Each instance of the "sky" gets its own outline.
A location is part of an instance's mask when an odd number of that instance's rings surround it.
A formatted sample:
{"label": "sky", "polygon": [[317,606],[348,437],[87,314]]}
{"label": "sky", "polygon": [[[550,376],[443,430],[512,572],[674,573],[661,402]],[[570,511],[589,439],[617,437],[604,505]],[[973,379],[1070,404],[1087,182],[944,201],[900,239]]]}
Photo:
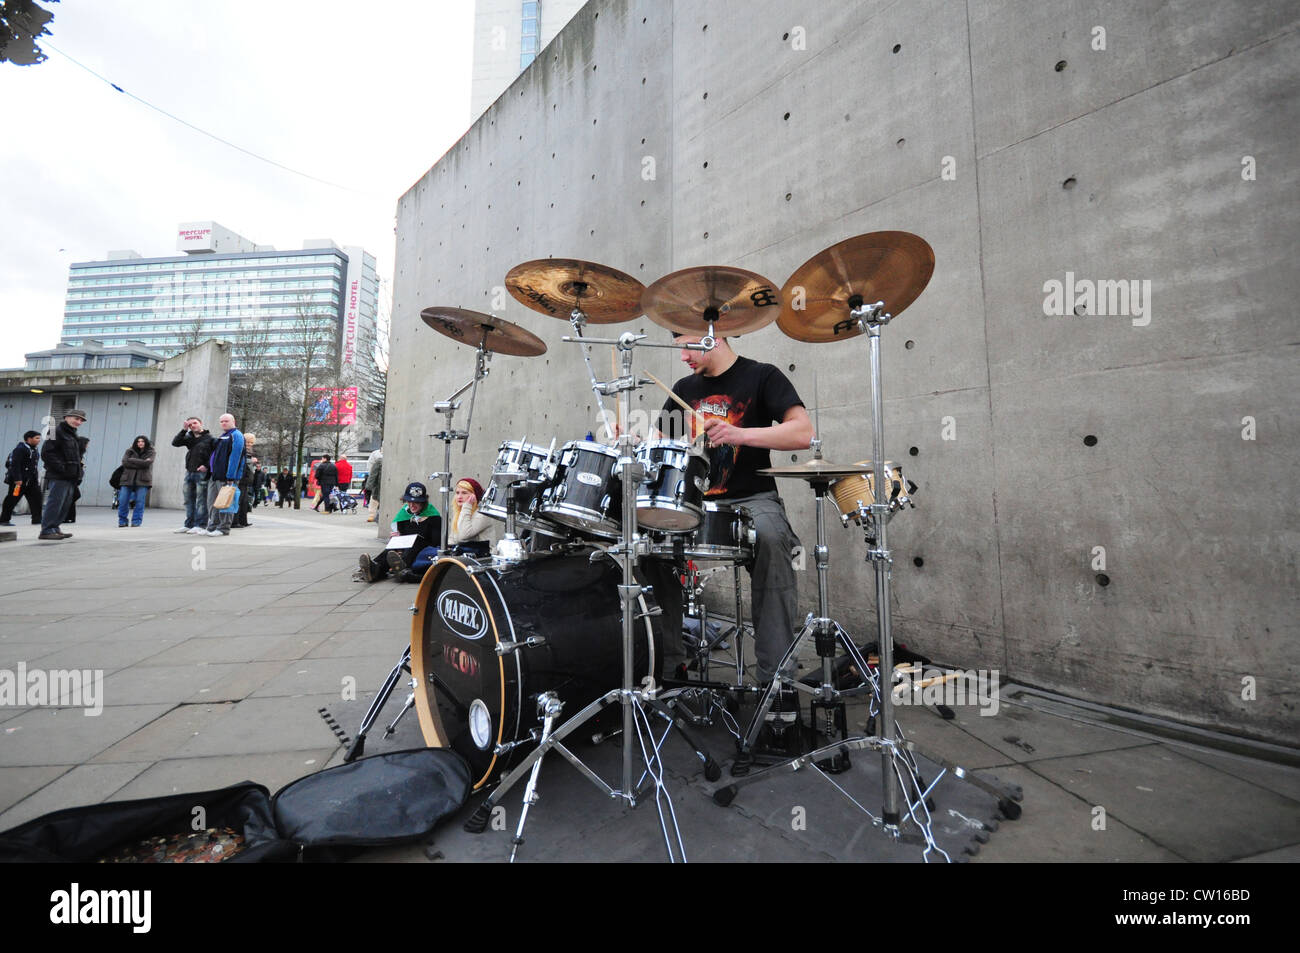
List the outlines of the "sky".
{"label": "sky", "polygon": [[[22,367],[25,352],[50,348],[58,342],[70,263],[104,259],[109,250],[132,249],[147,257],[175,256],[175,226],[181,222],[213,220],[258,244],[296,250],[305,239],[330,238],[340,245],[360,244],[377,258],[383,298],[391,287],[396,202],[469,127],[474,0],[372,0],[366,4],[317,0],[65,0],[44,5],[55,14],[42,43],[49,60],[36,66],[0,66],[0,367]],[[293,171],[286,171],[218,142],[126,95],[70,61],[69,57],[147,103]]]}

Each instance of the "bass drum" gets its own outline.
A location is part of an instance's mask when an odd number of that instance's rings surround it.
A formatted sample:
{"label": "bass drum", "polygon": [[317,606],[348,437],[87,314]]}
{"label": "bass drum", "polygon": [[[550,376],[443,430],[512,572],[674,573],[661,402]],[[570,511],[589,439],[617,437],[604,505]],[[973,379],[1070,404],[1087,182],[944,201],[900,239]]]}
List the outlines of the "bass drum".
{"label": "bass drum", "polygon": [[[417,710],[426,745],[454,749],[470,763],[475,790],[494,782],[534,746],[530,742],[499,752],[497,747],[526,739],[531,729],[541,727],[534,700],[541,692],[554,691],[564,703],[561,723],[607,692],[622,687],[621,570],[607,557],[591,562],[591,549],[577,553],[544,555],[497,568],[491,561],[451,557],[438,560],[428,569],[418,592],[411,634],[411,662]],[[636,685],[648,670],[648,639],[653,637],[648,617],[636,625]],[[541,643],[498,654],[498,646],[538,639]],[[606,713],[622,710],[613,704]]]}

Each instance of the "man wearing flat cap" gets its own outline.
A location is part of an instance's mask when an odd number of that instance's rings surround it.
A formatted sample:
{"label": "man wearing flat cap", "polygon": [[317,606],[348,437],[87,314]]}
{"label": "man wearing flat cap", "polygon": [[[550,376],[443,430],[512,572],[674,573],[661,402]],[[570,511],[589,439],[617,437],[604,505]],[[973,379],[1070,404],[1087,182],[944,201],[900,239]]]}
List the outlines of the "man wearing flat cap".
{"label": "man wearing flat cap", "polygon": [[61,531],[60,524],[65,518],[83,474],[82,463],[82,445],[78,438],[77,429],[87,418],[84,412],[75,408],[65,412],[62,421],[56,426],[53,436],[42,445],[41,456],[49,482],[49,490],[42,515],[42,528],[38,539],[46,541],[61,541],[73,535]]}

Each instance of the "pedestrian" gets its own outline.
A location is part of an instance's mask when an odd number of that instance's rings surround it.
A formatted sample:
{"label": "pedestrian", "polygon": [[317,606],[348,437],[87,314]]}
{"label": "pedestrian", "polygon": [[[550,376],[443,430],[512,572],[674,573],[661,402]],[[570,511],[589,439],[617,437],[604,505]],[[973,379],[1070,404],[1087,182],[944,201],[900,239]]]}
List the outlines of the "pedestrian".
{"label": "pedestrian", "polygon": [[282,508],[286,502],[292,507],[293,496],[296,482],[289,472],[287,468],[283,468],[275,479],[276,497],[276,508]]}
{"label": "pedestrian", "polygon": [[40,525],[42,512],[42,492],[40,487],[38,470],[40,433],[29,429],[7,458],[4,480],[7,488],[3,504],[0,508],[0,526],[12,526],[11,518],[18,501],[23,498],[27,498],[32,525]]}
{"label": "pedestrian", "polygon": [[72,534],[62,532],[60,528],[83,474],[81,461],[82,445],[78,439],[77,428],[87,419],[84,412],[75,408],[67,411],[56,426],[52,436],[40,450],[49,483],[49,492],[43,508],[40,540],[52,541],[70,538]]}
{"label": "pedestrian", "polygon": [[333,488],[338,484],[339,478],[338,468],[331,461],[330,455],[326,454],[322,458],[315,471],[316,482],[319,488],[319,497],[316,501],[313,510],[319,512],[319,507],[323,501],[326,513],[333,512],[334,506],[331,497]]}
{"label": "pedestrian", "polygon": [[229,486],[238,493],[236,485],[243,475],[245,463],[244,436],[237,428],[233,414],[226,413],[219,418],[222,434],[216,441],[208,465],[210,475],[207,501],[208,511],[207,536],[229,536],[233,513],[219,511],[214,505],[222,487]]}
{"label": "pedestrian", "polygon": [[147,436],[138,435],[123,456],[118,496],[118,511],[119,527],[128,527],[128,513],[130,513],[130,527],[140,527],[148,494],[152,484],[152,469],[156,456],[156,450]]}
{"label": "pedestrian", "polygon": [[238,484],[240,495],[238,509],[232,521],[231,528],[247,528],[250,524],[248,520],[248,515],[254,503],[255,493],[253,484],[255,471],[258,461],[256,457],[250,456],[256,441],[256,435],[252,433],[244,434],[246,455],[244,469]]}
{"label": "pedestrian", "polygon": [[368,471],[365,481],[365,486],[369,494],[367,507],[369,512],[367,522],[376,522],[379,508],[381,474],[383,454],[381,448],[372,453],[368,462]]}
{"label": "pedestrian", "polygon": [[344,455],[340,454],[335,463],[338,475],[337,482],[341,492],[345,493],[350,492],[351,484],[353,477],[353,468],[351,464]]}
{"label": "pedestrian", "polygon": [[79,488],[80,483],[85,474],[84,461],[90,438],[78,435],[77,440],[80,455],[79,466],[80,477],[77,484],[73,489],[71,500],[68,506],[63,522],[76,523],[76,504],[82,495]]}
{"label": "pedestrian", "polygon": [[186,447],[185,472],[183,495],[186,513],[184,526],[173,532],[180,534],[205,535],[208,520],[207,501],[209,478],[209,461],[217,439],[204,427],[200,418],[192,416],[185,420],[182,430],[172,439],[172,447]]}

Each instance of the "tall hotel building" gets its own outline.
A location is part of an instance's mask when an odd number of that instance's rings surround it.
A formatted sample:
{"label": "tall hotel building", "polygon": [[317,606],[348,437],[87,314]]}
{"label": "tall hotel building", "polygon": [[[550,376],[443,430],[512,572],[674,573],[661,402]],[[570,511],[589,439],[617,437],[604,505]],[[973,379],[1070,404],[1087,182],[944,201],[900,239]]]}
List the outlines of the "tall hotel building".
{"label": "tall hotel building", "polygon": [[[146,258],[133,251],[109,252],[107,260],[71,264],[61,342],[78,345],[93,340],[111,346],[136,342],[168,356],[206,338],[237,340],[249,330],[264,331],[268,358],[298,354],[302,313],[325,317],[335,327],[341,369],[351,371],[362,400],[382,403],[383,375],[374,358],[379,285],[373,256],[356,246],[339,247],[329,240],[305,241],[302,250],[282,251],[253,243],[212,221],[179,224],[176,257]],[[232,373],[243,370],[237,348]]]}

